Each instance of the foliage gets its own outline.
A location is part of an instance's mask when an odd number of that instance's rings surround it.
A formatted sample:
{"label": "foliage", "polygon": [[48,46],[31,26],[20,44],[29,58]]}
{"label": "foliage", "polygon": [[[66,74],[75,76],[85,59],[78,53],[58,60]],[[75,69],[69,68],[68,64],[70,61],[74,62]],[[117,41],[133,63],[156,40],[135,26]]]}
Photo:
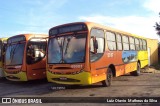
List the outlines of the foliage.
{"label": "foliage", "polygon": [[[156,21],[155,28],[156,30],[158,35],[160,36],[160,21],[159,23],[157,22]],[[159,12],[159,16],[160,18],[160,14]]]}

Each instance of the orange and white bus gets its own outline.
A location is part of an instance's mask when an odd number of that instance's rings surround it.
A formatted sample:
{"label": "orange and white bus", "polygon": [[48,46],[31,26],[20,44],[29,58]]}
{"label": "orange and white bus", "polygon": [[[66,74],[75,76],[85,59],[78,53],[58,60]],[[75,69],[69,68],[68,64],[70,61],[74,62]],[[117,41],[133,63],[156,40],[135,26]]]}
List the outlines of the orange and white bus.
{"label": "orange and white bus", "polygon": [[61,25],[54,27],[49,30],[49,35],[47,61],[47,78],[49,82],[53,82],[61,84],[74,84],[87,85],[99,82],[102,82],[102,86],[111,86],[112,77],[123,75],[127,73],[131,73],[131,74],[136,76],[140,75],[140,69],[148,65],[148,61],[147,44],[146,39],[137,36],[129,33],[104,26],[95,23],[87,22],[78,22],[76,23],[72,23]]}
{"label": "orange and white bus", "polygon": [[39,34],[23,34],[19,35],[13,36],[7,39],[7,46],[5,56],[5,75],[8,80],[15,81],[25,81],[39,79],[46,78],[46,51],[47,41],[46,37],[48,37],[47,35]]}

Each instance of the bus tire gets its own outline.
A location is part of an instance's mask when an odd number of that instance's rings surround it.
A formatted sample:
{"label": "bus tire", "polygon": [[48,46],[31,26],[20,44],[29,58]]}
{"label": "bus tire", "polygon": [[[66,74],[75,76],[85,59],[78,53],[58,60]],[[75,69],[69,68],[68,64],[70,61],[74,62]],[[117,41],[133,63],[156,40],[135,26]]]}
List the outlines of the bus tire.
{"label": "bus tire", "polygon": [[108,68],[108,69],[106,73],[106,80],[103,80],[102,82],[102,86],[107,87],[111,86],[112,78],[113,78],[113,74],[111,68]]}
{"label": "bus tire", "polygon": [[141,68],[140,63],[137,63],[137,70],[132,72],[131,71],[131,75],[135,76],[139,76],[141,73]]}

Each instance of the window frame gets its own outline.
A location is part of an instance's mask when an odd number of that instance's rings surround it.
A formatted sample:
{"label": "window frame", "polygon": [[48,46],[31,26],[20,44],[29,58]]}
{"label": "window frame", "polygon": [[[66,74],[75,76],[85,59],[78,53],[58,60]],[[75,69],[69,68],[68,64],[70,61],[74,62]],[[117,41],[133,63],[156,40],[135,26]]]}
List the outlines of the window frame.
{"label": "window frame", "polygon": [[140,51],[144,50],[143,49],[143,44],[142,39],[139,38],[139,43]]}
{"label": "window frame", "polygon": [[[135,48],[136,46],[135,50],[137,51],[140,51],[140,43],[138,38],[135,38]],[[138,50],[137,48],[137,44],[139,48]],[[137,39],[138,43],[136,41]]]}
{"label": "window frame", "polygon": [[[117,51],[117,44],[116,33],[112,31],[106,30],[105,32],[106,40],[108,48],[108,50],[113,51]],[[113,33],[111,34],[115,36],[115,40],[111,40],[109,39],[108,41],[107,37],[107,35],[108,37],[107,32],[111,33]],[[109,48],[109,43],[107,42],[112,42],[113,43],[114,41],[116,49],[112,50]]]}
{"label": "window frame", "polygon": [[[122,35],[122,38],[123,48],[124,51],[129,51],[130,49],[129,38],[130,37],[126,35]],[[124,48],[124,44],[128,44],[128,50],[127,50]],[[124,38],[123,37],[126,37],[128,40],[128,42],[124,42]]]}
{"label": "window frame", "polygon": [[[131,45],[134,45],[134,52],[136,50],[135,43],[135,38],[133,36],[129,36],[129,44],[130,50],[132,50],[131,47]],[[134,42],[131,42],[131,38],[133,41]]]}
{"label": "window frame", "polygon": [[[142,45],[143,51],[147,51],[147,41],[144,39],[142,39]],[[145,45],[143,43],[145,42]],[[145,46],[145,50],[144,47],[144,45]]]}
{"label": "window frame", "polygon": [[[106,43],[106,42],[105,38],[106,40],[105,35],[105,30],[101,28],[96,27],[92,27],[90,30],[90,34],[89,37],[90,35],[89,40],[89,60],[91,63],[94,62],[99,61],[97,60],[102,59],[100,58],[104,55],[106,46],[105,47]],[[91,31],[92,33],[92,29],[93,31],[94,29],[103,31],[103,36],[94,36],[94,37],[103,38],[104,42],[103,47],[103,53],[96,59],[92,61],[91,62],[91,58],[90,49],[91,49],[90,46],[91,48],[90,41],[93,36],[92,35]],[[98,53],[96,54],[92,54],[96,56]]]}
{"label": "window frame", "polygon": [[[122,35],[118,33],[116,33],[116,39],[117,51],[122,51],[123,51],[123,44],[122,39]],[[121,47],[122,49],[120,50],[118,47],[118,43],[121,43]],[[118,36],[121,38],[119,42],[118,40]]]}

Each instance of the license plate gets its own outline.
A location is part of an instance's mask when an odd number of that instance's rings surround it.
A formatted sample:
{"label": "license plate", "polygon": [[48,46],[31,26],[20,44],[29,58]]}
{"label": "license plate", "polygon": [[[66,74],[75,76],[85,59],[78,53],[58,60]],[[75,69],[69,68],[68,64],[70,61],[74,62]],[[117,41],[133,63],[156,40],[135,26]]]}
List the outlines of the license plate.
{"label": "license plate", "polygon": [[61,77],[60,80],[67,80],[67,78],[65,77]]}

